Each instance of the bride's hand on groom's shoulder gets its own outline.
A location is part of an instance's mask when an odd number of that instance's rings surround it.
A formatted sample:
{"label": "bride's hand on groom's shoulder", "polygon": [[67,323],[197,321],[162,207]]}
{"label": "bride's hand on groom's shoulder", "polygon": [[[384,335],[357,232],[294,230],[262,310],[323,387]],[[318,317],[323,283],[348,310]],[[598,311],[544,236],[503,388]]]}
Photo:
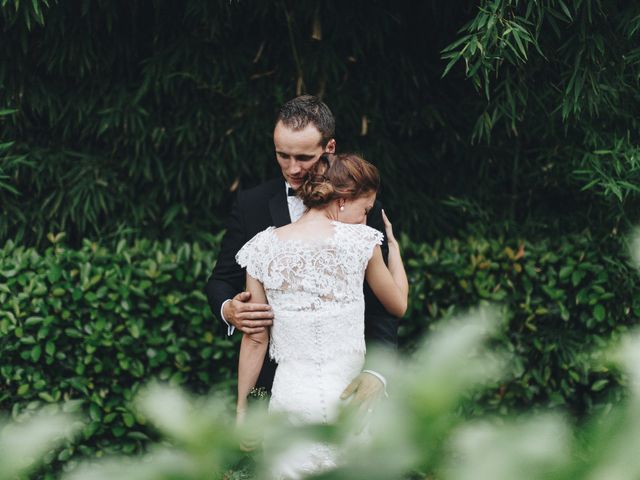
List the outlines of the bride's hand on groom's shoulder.
{"label": "bride's hand on groom's shoulder", "polygon": [[389,245],[394,244],[398,245],[397,244],[397,240],[395,238],[393,231],[393,227],[387,216],[383,208],[382,212],[382,216],[385,229],[385,233],[387,238],[387,242]]}

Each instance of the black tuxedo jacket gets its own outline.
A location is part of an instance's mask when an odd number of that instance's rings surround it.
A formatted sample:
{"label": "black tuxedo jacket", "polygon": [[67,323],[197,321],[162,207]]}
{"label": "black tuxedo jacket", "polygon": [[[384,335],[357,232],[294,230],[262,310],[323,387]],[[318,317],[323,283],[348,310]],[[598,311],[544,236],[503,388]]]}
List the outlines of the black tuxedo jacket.
{"label": "black tuxedo jacket", "polygon": [[[270,226],[278,227],[291,223],[288,206],[284,179],[277,178],[251,189],[239,192],[227,222],[226,230],[216,264],[206,286],[206,294],[212,312],[219,318],[222,303],[245,289],[245,271],[235,262],[235,256],[242,246],[256,234]],[[365,297],[365,338],[367,345],[376,344],[386,347],[397,348],[397,319],[389,314],[380,303],[365,283],[364,287]],[[276,366],[267,356],[256,386],[265,388],[270,391]],[[376,202],[368,217],[368,225],[384,233],[380,202]],[[386,260],[388,249],[385,239],[381,249]],[[226,326],[220,318],[220,324],[226,336]]]}

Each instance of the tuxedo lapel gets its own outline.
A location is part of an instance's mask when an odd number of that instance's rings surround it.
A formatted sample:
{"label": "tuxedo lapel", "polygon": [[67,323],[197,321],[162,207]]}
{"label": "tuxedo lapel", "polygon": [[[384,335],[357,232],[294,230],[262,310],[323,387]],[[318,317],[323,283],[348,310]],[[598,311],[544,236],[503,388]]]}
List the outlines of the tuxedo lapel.
{"label": "tuxedo lapel", "polygon": [[281,184],[280,187],[269,200],[269,208],[274,226],[279,227],[289,224],[291,221],[284,185]]}

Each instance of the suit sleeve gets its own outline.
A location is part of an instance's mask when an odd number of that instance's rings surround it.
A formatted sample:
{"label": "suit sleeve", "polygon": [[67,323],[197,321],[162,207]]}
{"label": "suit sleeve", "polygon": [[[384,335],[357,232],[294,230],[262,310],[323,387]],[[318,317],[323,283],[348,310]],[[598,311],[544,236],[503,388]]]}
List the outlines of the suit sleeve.
{"label": "suit sleeve", "polygon": [[[366,282],[364,286],[365,304],[365,340],[368,347],[374,346],[397,349],[397,341],[398,319],[388,313],[376,297]],[[376,202],[367,219],[367,224],[384,234],[384,225],[382,217],[382,207],[380,202]],[[381,248],[386,263],[388,259],[388,246],[385,235]]]}
{"label": "suit sleeve", "polygon": [[[244,269],[237,264],[235,258],[236,254],[246,242],[246,231],[241,213],[241,207],[242,197],[240,192],[234,203],[226,224],[226,231],[221,243],[221,247],[212,273],[207,282],[205,290],[210,308],[215,316],[220,318],[220,310],[223,302],[233,297],[244,289],[245,279]],[[221,327],[226,327],[223,321],[219,318]]]}

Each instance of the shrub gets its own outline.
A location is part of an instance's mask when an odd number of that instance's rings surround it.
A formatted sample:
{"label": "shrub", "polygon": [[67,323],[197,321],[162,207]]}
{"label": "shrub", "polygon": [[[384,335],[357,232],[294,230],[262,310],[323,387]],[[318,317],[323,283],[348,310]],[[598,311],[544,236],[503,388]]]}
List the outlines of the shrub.
{"label": "shrub", "polygon": [[[129,403],[141,384],[154,377],[174,384],[186,384],[195,391],[204,392],[216,383],[224,384],[232,379],[235,351],[232,341],[215,333],[218,325],[209,312],[205,297],[200,288],[213,262],[215,250],[203,251],[198,244],[173,246],[170,242],[158,243],[139,241],[128,247],[122,242],[112,249],[85,241],[81,249],[74,250],[55,244],[41,255],[34,250],[15,246],[10,241],[0,253],[0,355],[3,360],[0,371],[4,385],[0,408],[16,412],[25,408],[36,408],[38,404],[71,401],[65,408],[83,410],[89,419],[77,448],[83,455],[103,453],[115,449],[130,452],[137,450],[147,439],[147,432],[129,408]],[[74,452],[74,446],[59,453],[59,460],[67,460]]]}
{"label": "shrub", "polygon": [[489,400],[489,404],[499,407],[566,404],[580,415],[589,409],[611,380],[606,371],[592,371],[591,351],[605,345],[612,335],[635,323],[640,313],[640,302],[635,294],[638,284],[637,275],[624,259],[610,253],[622,251],[619,242],[609,239],[598,242],[587,235],[571,235],[558,238],[533,241],[477,238],[471,237],[464,240],[446,239],[430,245],[403,241],[412,291],[407,321],[402,322],[400,337],[404,343],[411,344],[435,319],[482,302],[490,302],[503,305],[504,320],[508,326],[499,341],[516,355],[520,375],[500,388]]}
{"label": "shrub", "polygon": [[[17,412],[67,400],[66,410],[82,411],[89,419],[78,442],[62,450],[56,458],[62,462],[73,456],[91,456],[119,450],[126,453],[142,450],[151,434],[129,404],[141,385],[154,377],[202,393],[217,385],[219,390],[230,391],[234,385],[238,335],[227,339],[210,312],[202,289],[215,258],[218,242],[204,250],[199,244],[141,241],[109,247],[85,241],[80,249],[65,248],[60,237],[49,236],[54,244],[43,252],[9,243],[0,251],[0,373],[3,384],[0,409]],[[564,404],[580,415],[612,393],[613,377],[605,370],[591,369],[590,351],[626,329],[640,313],[640,302],[632,295],[637,287],[636,276],[623,260],[609,253],[620,249],[610,240],[596,241],[585,236],[568,236],[560,238],[531,241],[474,238],[441,240],[429,245],[402,240],[411,287],[410,309],[400,328],[401,348],[411,352],[416,340],[438,319],[479,303],[491,302],[502,306],[506,331],[496,342],[513,354],[517,375],[483,397],[475,408],[509,411],[515,408]]]}

